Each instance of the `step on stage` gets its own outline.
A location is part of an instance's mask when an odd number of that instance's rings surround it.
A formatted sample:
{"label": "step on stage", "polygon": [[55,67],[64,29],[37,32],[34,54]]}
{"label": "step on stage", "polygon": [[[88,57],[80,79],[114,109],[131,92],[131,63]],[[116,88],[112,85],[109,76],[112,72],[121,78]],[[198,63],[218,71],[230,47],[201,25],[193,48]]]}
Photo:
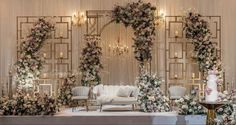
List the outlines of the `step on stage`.
{"label": "step on stage", "polygon": [[97,111],[91,111],[87,112],[85,111],[77,110],[73,113],[71,109],[64,109],[62,112],[58,113],[54,116],[8,116],[0,117],[0,125],[191,125],[204,125],[206,118],[206,116],[199,115],[191,116],[185,116],[177,115],[176,112],[154,113],[147,113],[131,111],[118,111],[120,112],[112,111],[105,111],[101,112]]}

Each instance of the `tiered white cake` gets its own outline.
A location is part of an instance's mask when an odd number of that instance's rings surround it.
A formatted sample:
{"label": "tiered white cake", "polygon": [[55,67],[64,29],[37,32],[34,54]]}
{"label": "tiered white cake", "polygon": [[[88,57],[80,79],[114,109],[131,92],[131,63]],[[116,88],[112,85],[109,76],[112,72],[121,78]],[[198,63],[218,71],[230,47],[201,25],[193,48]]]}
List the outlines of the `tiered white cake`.
{"label": "tiered white cake", "polygon": [[214,74],[209,74],[207,78],[207,83],[205,96],[206,98],[204,99],[208,102],[216,102],[218,98],[217,83],[217,76]]}

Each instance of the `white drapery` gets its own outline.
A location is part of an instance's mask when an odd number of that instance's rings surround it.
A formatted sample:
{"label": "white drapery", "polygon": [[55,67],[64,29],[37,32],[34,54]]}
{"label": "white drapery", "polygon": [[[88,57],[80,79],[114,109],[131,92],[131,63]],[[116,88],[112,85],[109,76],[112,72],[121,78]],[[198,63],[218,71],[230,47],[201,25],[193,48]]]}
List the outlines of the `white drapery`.
{"label": "white drapery", "polygon": [[[129,2],[136,1],[134,0],[0,0],[0,71],[1,83],[6,81],[10,64],[13,64],[16,60],[16,16],[52,16],[56,15],[71,16],[75,11],[98,10],[111,10],[115,4],[123,5]],[[226,82],[235,82],[236,78],[236,66],[234,65],[236,60],[235,49],[236,18],[235,14],[236,10],[235,6],[236,0],[161,0],[144,0],[150,2],[166,13],[166,15],[183,15],[185,9],[194,8],[203,15],[220,15],[222,18],[222,53],[223,65],[226,72]],[[119,57],[111,55],[110,56],[107,48],[109,43],[114,42],[117,40],[119,33],[119,26],[111,26],[106,29],[102,35],[102,45],[104,54],[103,61],[105,67],[102,73],[102,77],[105,84],[134,84],[135,77],[137,76],[137,66],[133,54],[132,49],[130,49],[129,54],[124,57]],[[165,40],[164,35],[164,26],[160,26],[159,33],[156,37],[153,53],[152,71],[157,73],[160,76],[164,78],[165,73],[164,62],[164,44]],[[86,30],[85,29],[85,25],[79,28],[73,27],[73,68],[78,67],[80,55],[84,43],[83,36]],[[132,30],[121,27],[121,38],[130,48],[133,43],[131,39],[132,35]],[[234,89],[236,86],[232,85]],[[2,87],[1,85],[0,90],[1,92]]]}

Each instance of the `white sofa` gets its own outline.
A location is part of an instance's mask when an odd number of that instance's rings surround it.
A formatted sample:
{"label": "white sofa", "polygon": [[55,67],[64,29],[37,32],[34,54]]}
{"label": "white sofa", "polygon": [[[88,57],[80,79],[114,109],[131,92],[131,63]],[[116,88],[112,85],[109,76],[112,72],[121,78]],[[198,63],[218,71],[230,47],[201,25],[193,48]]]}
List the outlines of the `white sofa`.
{"label": "white sofa", "polygon": [[135,106],[136,103],[137,105],[138,90],[139,89],[135,86],[113,85],[98,85],[93,88],[93,92],[96,96],[97,102],[100,106],[100,111],[102,111],[102,106],[105,105],[132,105],[132,109],[134,110]]}

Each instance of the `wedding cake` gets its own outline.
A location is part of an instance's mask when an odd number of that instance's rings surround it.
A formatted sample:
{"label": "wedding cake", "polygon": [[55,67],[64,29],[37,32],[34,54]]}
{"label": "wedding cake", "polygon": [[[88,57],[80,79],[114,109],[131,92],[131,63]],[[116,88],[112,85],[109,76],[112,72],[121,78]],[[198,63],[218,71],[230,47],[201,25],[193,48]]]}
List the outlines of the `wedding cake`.
{"label": "wedding cake", "polygon": [[207,83],[205,96],[206,98],[204,99],[208,102],[216,102],[218,98],[217,83],[217,77],[215,73],[214,72],[210,72],[207,78]]}

